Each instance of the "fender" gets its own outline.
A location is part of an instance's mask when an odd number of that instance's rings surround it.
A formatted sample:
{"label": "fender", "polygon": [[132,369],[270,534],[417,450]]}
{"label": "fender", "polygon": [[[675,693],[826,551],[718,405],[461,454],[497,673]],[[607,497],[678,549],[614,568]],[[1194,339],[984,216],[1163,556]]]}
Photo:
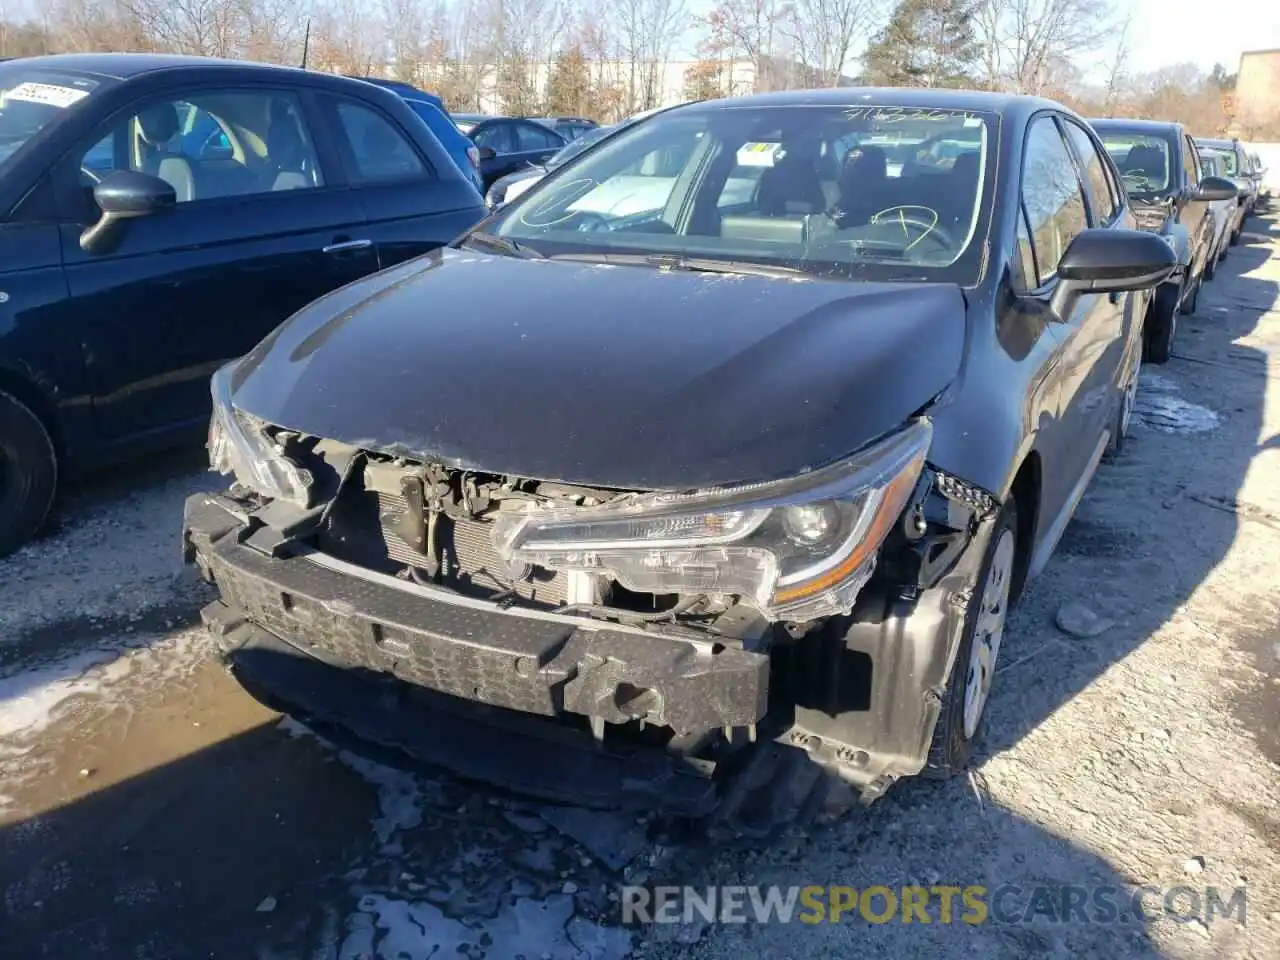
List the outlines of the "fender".
{"label": "fender", "polygon": [[1176,274],[1181,275],[1190,269],[1192,265],[1192,253],[1193,247],[1190,234],[1185,225],[1181,223],[1171,223],[1165,235],[1171,243],[1179,261],[1179,268]]}

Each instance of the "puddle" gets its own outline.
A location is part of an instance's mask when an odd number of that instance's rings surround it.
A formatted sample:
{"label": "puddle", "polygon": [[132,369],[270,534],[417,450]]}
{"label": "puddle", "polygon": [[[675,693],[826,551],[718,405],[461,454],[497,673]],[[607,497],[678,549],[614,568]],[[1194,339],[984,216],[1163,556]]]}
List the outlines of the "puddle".
{"label": "puddle", "polygon": [[1220,425],[1219,414],[1207,407],[1187,401],[1178,396],[1178,387],[1172,380],[1160,374],[1144,371],[1141,376],[1134,412],[1139,422],[1152,429],[1171,434],[1198,434],[1212,431]]}
{"label": "puddle", "polygon": [[76,703],[88,701],[107,707],[120,700],[135,702],[144,688],[155,689],[164,686],[179,676],[188,675],[207,655],[212,644],[202,630],[165,638],[158,638],[148,645],[105,647],[0,678],[0,744],[23,753],[54,723]]}

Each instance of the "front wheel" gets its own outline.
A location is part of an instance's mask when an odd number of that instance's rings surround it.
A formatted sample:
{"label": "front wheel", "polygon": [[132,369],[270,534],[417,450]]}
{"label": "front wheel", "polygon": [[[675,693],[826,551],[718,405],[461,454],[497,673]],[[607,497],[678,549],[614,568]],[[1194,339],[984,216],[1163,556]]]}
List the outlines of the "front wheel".
{"label": "front wheel", "polygon": [[38,416],[14,396],[0,390],[0,557],[10,554],[32,537],[44,522],[52,505],[57,479],[57,461],[55,447],[47,430]]}
{"label": "front wheel", "polygon": [[1011,498],[1001,509],[987,545],[979,578],[966,608],[964,632],[944,695],[923,775],[935,778],[947,777],[963,770],[980,735],[986,706],[993,684],[1017,567],[1017,505]]}
{"label": "front wheel", "polygon": [[1110,458],[1116,457],[1123,451],[1130,431],[1133,413],[1136,407],[1136,401],[1141,369],[1141,358],[1133,364],[1133,368],[1122,389],[1116,414],[1113,424],[1111,437],[1107,452]]}

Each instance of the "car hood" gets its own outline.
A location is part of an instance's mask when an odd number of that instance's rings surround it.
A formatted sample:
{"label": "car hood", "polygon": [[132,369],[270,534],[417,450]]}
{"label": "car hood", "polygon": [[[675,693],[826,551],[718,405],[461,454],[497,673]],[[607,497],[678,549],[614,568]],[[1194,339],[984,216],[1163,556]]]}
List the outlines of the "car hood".
{"label": "car hood", "polygon": [[234,405],[280,426],[369,449],[488,472],[625,489],[684,489],[784,477],[843,456],[901,425],[947,386],[960,370],[965,340],[965,299],[956,285],[780,279],[510,257],[446,249],[344,287],[298,312],[241,361],[232,380]]}

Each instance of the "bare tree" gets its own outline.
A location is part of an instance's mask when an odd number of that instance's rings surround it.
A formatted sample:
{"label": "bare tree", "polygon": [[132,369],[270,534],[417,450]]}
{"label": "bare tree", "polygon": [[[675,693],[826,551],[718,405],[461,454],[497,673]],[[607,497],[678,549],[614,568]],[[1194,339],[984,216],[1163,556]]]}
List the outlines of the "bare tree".
{"label": "bare tree", "polygon": [[994,17],[989,15],[983,21],[992,25],[993,33],[987,42],[998,45],[1003,83],[1016,92],[1037,94],[1047,91],[1053,70],[1063,62],[1074,62],[1099,49],[1113,28],[1111,20],[1112,0],[986,0],[1000,5],[1000,13]]}
{"label": "bare tree", "polygon": [[754,67],[753,85],[756,92],[775,89],[772,60],[779,40],[783,35],[787,8],[778,0],[721,0],[703,19],[707,34],[703,47],[704,53],[713,58],[744,59]]}
{"label": "bare tree", "polygon": [[787,11],[786,26],[796,58],[815,74],[816,82],[826,86],[838,86],[857,41],[868,38],[878,28],[883,17],[882,0],[793,0]]}
{"label": "bare tree", "polygon": [[1130,53],[1129,34],[1132,17],[1131,13],[1126,16],[1118,35],[1114,55],[1109,68],[1104,105],[1105,116],[1113,116],[1119,104],[1122,89],[1128,77],[1127,66]]}

